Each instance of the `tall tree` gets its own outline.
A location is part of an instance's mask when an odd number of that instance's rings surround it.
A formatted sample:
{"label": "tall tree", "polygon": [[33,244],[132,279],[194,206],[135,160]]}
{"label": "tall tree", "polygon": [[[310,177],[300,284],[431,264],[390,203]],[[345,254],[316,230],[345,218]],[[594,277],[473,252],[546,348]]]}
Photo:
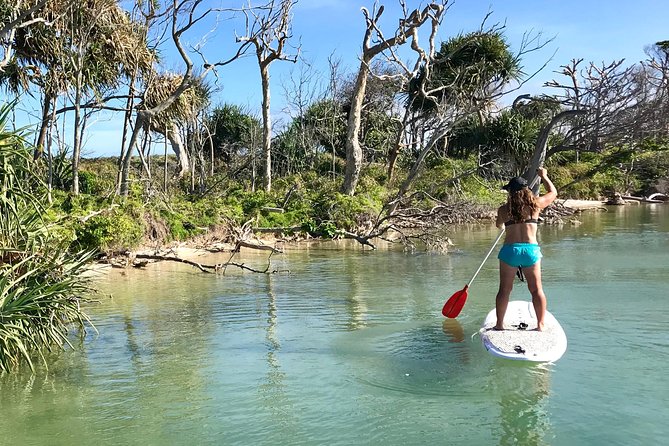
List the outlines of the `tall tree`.
{"label": "tall tree", "polygon": [[3,41],[4,56],[0,71],[0,81],[7,86],[9,90],[15,93],[27,90],[36,85],[42,94],[42,120],[38,137],[36,156],[40,155],[46,135],[47,127],[51,121],[50,117],[57,96],[67,90],[71,78],[67,74],[63,65],[68,59],[64,54],[64,40],[69,36],[68,27],[69,10],[74,5],[73,1],[56,1],[50,2],[23,0],[12,6],[4,4],[0,11],[2,18],[1,22],[5,23]]}
{"label": "tall tree", "polygon": [[[77,2],[66,0],[55,0],[32,12],[26,17],[31,19],[13,33],[13,56],[2,77],[14,91],[30,88],[30,83],[38,87],[42,94],[42,118],[36,144],[36,156],[41,156],[47,136],[57,114],[74,111],[72,167],[74,194],[78,193],[78,168],[87,113],[105,108],[122,76],[128,76],[131,66],[144,71],[150,64],[151,57],[136,23],[132,21],[116,0],[95,0],[87,2]],[[71,104],[55,111],[57,98],[67,92],[71,93],[67,101]]]}
{"label": "tall tree", "polygon": [[413,42],[417,42],[417,32],[426,22],[430,21],[434,29],[438,24],[445,9],[446,0],[439,2],[431,2],[423,10],[415,9],[410,13],[406,10],[405,3],[401,1],[404,17],[399,20],[399,25],[393,36],[389,38],[385,38],[378,25],[379,20],[384,10],[383,5],[376,9],[376,4],[371,13],[367,8],[362,8],[366,23],[366,30],[363,38],[361,60],[353,92],[349,115],[346,142],[346,169],[342,192],[348,195],[354,195],[358,182],[363,159],[363,153],[359,139],[361,126],[361,118],[366,88],[372,60],[384,51],[393,52],[397,46],[403,45],[411,38]]}
{"label": "tall tree", "polygon": [[214,108],[207,118],[207,124],[212,142],[215,157],[226,164],[231,165],[238,162],[237,158],[239,157],[241,153],[251,151],[252,135],[258,132],[262,126],[258,119],[242,109],[240,106],[232,104],[225,104],[222,106]]}
{"label": "tall tree", "polygon": [[199,51],[199,55],[204,59],[203,68],[199,74],[195,73],[192,60],[181,40],[183,35],[211,14],[221,11],[211,8],[202,11],[198,10],[204,0],[195,0],[188,2],[173,0],[170,7],[160,13],[155,13],[154,17],[167,17],[169,25],[171,38],[185,66],[183,73],[178,76],[179,82],[167,95],[158,102],[153,104],[143,101],[137,109],[134,127],[127,148],[124,152],[120,166],[118,193],[123,196],[127,196],[129,189],[129,171],[134,149],[137,144],[140,132],[151,127],[152,120],[173,106],[184,93],[196,87],[206,76],[210,72],[218,67],[226,66],[241,56],[248,49],[248,44],[243,43],[230,58],[220,60],[214,63],[209,63]]}
{"label": "tall tree", "polygon": [[[291,120],[289,128],[283,132],[281,136],[288,136],[287,140],[295,143],[286,145],[281,148],[284,162],[284,171],[290,174],[292,170],[307,166],[312,167],[317,148],[314,140],[315,132],[303,118],[311,106],[322,94],[320,90],[320,80],[317,72],[309,61],[303,60],[296,68],[290,70],[290,75],[282,83],[283,95],[287,104],[284,110]],[[276,152],[277,144],[273,143],[273,152]],[[285,150],[291,145],[294,150]]]}
{"label": "tall tree", "polygon": [[[198,114],[208,105],[210,92],[208,87],[201,78],[196,78],[190,87],[186,90],[167,108],[156,114],[146,123],[145,132],[156,132],[164,136],[169,142],[179,162],[178,178],[183,177],[190,169],[190,163],[187,151],[182,137],[185,128],[196,119]],[[181,76],[168,74],[156,75],[155,74],[148,83],[144,93],[142,107],[153,108],[165,101],[178,88],[182,81]]]}
{"label": "tall tree", "polygon": [[507,92],[507,84],[512,80],[517,80],[523,73],[517,68],[523,55],[541,48],[548,42],[541,42],[541,34],[525,36],[516,54],[512,55],[501,34],[503,27],[495,26],[452,39],[442,45],[440,57],[426,58],[415,77],[409,79],[409,107],[414,107],[418,114],[413,118],[414,134],[409,136],[414,140],[408,145],[417,147],[415,159],[407,177],[400,187],[394,203],[390,208],[391,213],[408,190],[418,174],[423,162],[429,153],[439,144],[447,145],[446,138],[454,128],[474,116],[478,116],[481,123],[481,109],[488,107]]}
{"label": "tall tree", "polygon": [[123,72],[141,51],[137,44],[137,37],[133,32],[133,26],[129,21],[127,15],[118,5],[116,0],[97,0],[83,3],[76,3],[68,10],[66,28],[67,37],[63,46],[63,54],[67,71],[71,73],[72,102],[74,111],[72,157],[73,193],[79,195],[79,164],[81,155],[84,126],[83,101],[91,90],[95,109],[102,106],[99,96],[105,88],[115,89]]}
{"label": "tall tree", "polygon": [[45,6],[48,0],[40,0],[33,2],[22,0],[15,0],[14,2],[3,0],[0,3],[0,34],[0,47],[3,53],[0,62],[0,71],[3,71],[6,66],[12,61],[16,34],[17,30],[24,28],[39,22],[43,23],[48,20],[44,13]]}
{"label": "tall tree", "polygon": [[264,184],[266,192],[271,190],[272,172],[271,139],[272,124],[270,110],[270,75],[269,68],[272,62],[278,60],[297,61],[297,55],[288,55],[284,53],[286,44],[292,36],[291,25],[291,10],[298,0],[281,0],[277,2],[273,0],[260,7],[249,7],[244,9],[249,27],[245,36],[237,38],[239,42],[249,42],[254,45],[260,72],[263,96],[262,105],[263,133],[263,150],[265,158],[265,173]]}

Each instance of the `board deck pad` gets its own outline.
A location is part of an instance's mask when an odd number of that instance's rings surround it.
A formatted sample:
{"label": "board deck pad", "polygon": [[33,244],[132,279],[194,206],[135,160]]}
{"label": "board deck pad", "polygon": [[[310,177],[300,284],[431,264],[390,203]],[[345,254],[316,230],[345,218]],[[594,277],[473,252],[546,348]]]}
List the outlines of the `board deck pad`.
{"label": "board deck pad", "polygon": [[555,362],[565,353],[567,346],[567,339],[564,331],[554,316],[547,311],[545,318],[545,330],[536,332],[537,322],[534,308],[531,302],[523,301],[510,301],[504,319],[504,330],[497,331],[492,329],[496,323],[496,313],[495,308],[488,313],[480,331],[482,342],[485,348],[492,354],[496,356],[509,359],[540,362]]}

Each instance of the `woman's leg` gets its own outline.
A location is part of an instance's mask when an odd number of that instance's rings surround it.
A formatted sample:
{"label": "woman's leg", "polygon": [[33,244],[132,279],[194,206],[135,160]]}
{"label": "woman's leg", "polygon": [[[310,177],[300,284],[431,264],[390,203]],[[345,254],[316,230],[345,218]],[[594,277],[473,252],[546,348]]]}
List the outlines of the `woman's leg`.
{"label": "woman's leg", "polygon": [[537,316],[538,330],[543,330],[544,326],[544,321],[547,303],[546,302],[546,298],[542,287],[541,274],[541,262],[540,260],[530,267],[524,267],[523,270],[530,293],[531,293],[533,305]]}
{"label": "woman's leg", "polygon": [[496,308],[497,322],[494,328],[499,330],[503,330],[503,323],[504,317],[509,301],[509,297],[513,287],[513,283],[517,267],[513,267],[500,260],[500,280],[499,289],[496,298]]}

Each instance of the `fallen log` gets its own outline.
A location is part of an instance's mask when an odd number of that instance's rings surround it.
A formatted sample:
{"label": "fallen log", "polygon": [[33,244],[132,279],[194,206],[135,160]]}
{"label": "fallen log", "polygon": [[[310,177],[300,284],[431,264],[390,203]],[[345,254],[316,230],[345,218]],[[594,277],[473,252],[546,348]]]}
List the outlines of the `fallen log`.
{"label": "fallen log", "polygon": [[134,257],[137,259],[143,259],[161,261],[171,261],[185,264],[196,267],[206,273],[215,273],[228,267],[229,266],[234,266],[244,270],[247,270],[252,272],[265,274],[277,272],[279,271],[269,271],[269,266],[264,270],[259,270],[249,267],[242,263],[232,262],[228,261],[228,262],[211,265],[212,264],[204,264],[173,256],[168,256],[144,254],[138,254]]}
{"label": "fallen log", "polygon": [[655,194],[651,194],[648,198],[650,200],[654,200],[669,201],[669,196],[665,194],[661,193],[653,193]]}
{"label": "fallen log", "polygon": [[244,247],[252,249],[262,250],[269,251],[273,253],[282,253],[283,251],[277,248],[268,245],[252,243],[247,241],[239,240],[236,244],[235,250],[234,251],[238,252],[241,247]]}
{"label": "fallen log", "polygon": [[663,200],[651,199],[647,197],[639,197],[624,195],[621,197],[625,200],[636,201],[642,203],[664,203],[664,201]]}

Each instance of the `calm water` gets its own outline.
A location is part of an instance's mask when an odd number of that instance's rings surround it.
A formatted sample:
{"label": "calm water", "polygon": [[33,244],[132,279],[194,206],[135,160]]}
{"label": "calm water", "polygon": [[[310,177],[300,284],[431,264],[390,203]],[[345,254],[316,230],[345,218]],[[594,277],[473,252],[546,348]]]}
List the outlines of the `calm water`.
{"label": "calm water", "polygon": [[[464,286],[496,236],[495,228],[474,228],[451,235],[458,248],[449,254],[406,253],[393,250],[369,252],[353,247],[322,245],[272,258],[273,267],[291,271],[268,276],[230,270],[226,276],[205,275],[182,265],[162,265],[143,272],[113,273],[99,280],[100,303],[87,308],[100,333],[90,333],[71,350],[53,355],[50,370],[0,377],[0,444],[25,445],[403,445],[444,444],[485,445],[662,445],[669,434],[669,387],[664,370],[669,358],[669,206],[643,205],[582,214],[583,225],[539,228],[544,252],[544,284],[551,310],[561,322],[569,338],[569,350],[558,363],[547,366],[530,366],[491,357],[482,347],[476,333],[486,313],[492,308],[497,284],[496,260],[490,259],[474,284],[462,315],[455,321],[442,319],[440,310],[447,297]],[[247,264],[264,268],[265,255],[248,254]],[[512,298],[528,299],[524,285],[518,282]]]}

